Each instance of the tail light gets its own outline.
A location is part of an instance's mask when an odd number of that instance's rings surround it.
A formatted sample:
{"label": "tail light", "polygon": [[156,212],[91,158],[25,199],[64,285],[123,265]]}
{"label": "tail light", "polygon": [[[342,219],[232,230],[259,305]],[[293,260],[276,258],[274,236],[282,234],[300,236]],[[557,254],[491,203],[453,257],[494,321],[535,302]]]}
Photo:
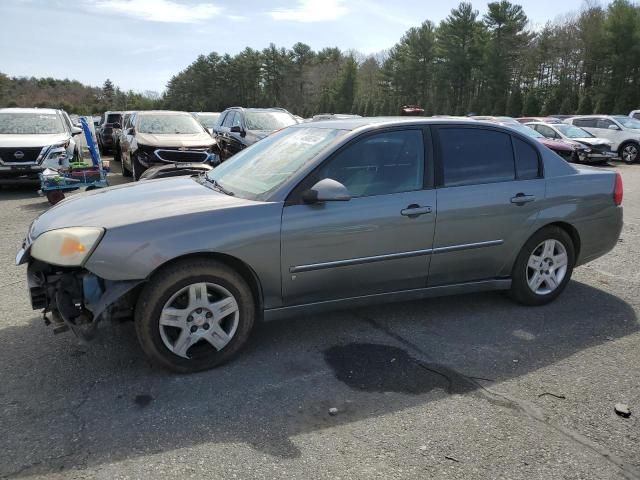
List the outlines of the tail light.
{"label": "tail light", "polygon": [[622,204],[623,196],[623,185],[622,178],[620,174],[621,173],[616,173],[615,185],[613,195],[613,199],[616,206],[620,206]]}

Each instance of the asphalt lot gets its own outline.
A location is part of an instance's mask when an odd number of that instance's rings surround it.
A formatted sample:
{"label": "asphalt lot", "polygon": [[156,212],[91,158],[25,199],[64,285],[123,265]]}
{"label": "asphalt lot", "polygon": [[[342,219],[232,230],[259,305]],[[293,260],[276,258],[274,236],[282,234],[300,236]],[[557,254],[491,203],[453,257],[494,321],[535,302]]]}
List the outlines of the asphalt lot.
{"label": "asphalt lot", "polygon": [[[0,286],[0,477],[67,478],[430,478],[591,479],[640,478],[640,267],[640,165],[615,164],[625,181],[625,226],[619,246],[604,258],[576,270],[567,291],[554,304],[539,308],[519,307],[497,292],[374,307],[259,325],[243,354],[234,362],[216,370],[183,377],[150,368],[139,348],[131,322],[104,327],[101,336],[89,346],[79,343],[70,333],[54,336],[28,304],[24,267],[13,266],[14,256],[31,220],[49,205],[30,188],[13,188],[0,190]],[[634,412],[629,419],[615,415],[613,405],[626,402]],[[337,415],[328,415],[331,407],[339,409]]]}

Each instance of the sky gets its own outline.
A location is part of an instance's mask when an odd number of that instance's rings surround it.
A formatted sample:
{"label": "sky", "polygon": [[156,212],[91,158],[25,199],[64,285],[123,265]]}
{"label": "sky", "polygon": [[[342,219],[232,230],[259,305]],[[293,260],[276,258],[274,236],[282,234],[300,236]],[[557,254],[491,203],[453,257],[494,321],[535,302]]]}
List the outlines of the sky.
{"label": "sky", "polygon": [[[290,47],[298,41],[308,44],[315,50],[336,46],[344,50],[356,50],[366,54],[378,52],[393,46],[410,27],[419,25],[427,18],[438,24],[461,0],[240,0],[0,0],[0,15],[3,25],[0,31],[0,72],[13,76],[32,76],[76,79],[88,85],[101,86],[107,77],[124,90],[163,92],[168,80],[195,60],[198,55],[212,52],[236,54],[247,46],[262,50],[272,42],[281,47]],[[585,0],[511,0],[522,5],[534,29],[539,28],[547,22],[578,11]],[[484,14],[488,2],[472,0],[474,7]],[[607,5],[611,0],[601,0],[600,4]]]}

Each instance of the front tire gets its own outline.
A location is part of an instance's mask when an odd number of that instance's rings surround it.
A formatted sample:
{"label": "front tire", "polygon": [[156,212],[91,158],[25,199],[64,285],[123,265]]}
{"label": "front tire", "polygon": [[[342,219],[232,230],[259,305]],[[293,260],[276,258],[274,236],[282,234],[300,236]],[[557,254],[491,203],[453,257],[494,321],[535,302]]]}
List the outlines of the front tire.
{"label": "front tire", "polygon": [[141,174],[147,169],[139,162],[137,154],[132,154],[130,158],[131,160],[132,172],[132,176],[134,181],[138,181],[140,178]]}
{"label": "front tire", "polygon": [[142,349],[154,365],[179,373],[189,373],[213,368],[231,359],[241,349],[248,339],[253,326],[256,312],[254,299],[251,290],[241,275],[226,265],[212,260],[199,258],[181,261],[160,270],[143,289],[137,303],[135,314],[136,331]]}
{"label": "front tire", "polygon": [[620,157],[625,163],[630,164],[638,161],[640,152],[640,145],[634,142],[627,142],[620,146],[619,153]]}
{"label": "front tire", "polygon": [[538,231],[527,241],[516,259],[512,273],[511,298],[524,305],[537,306],[548,304],[557,298],[565,288],[571,277],[575,261],[575,249],[572,239],[561,227],[549,226]]}

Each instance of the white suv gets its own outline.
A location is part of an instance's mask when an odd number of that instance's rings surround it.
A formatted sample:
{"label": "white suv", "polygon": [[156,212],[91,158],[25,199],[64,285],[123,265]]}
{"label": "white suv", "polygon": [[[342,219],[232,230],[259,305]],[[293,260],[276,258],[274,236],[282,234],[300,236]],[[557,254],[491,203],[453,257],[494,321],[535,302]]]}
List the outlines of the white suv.
{"label": "white suv", "polygon": [[1,108],[0,113],[0,181],[34,180],[38,179],[38,174],[46,168],[56,169],[67,165],[73,158],[78,156],[78,148],[73,137],[82,133],[82,129],[72,124],[67,114],[63,110],[30,108]]}
{"label": "white suv", "polygon": [[611,149],[617,152],[619,157],[627,163],[631,163],[640,160],[640,121],[627,116],[617,115],[612,116],[606,115],[591,115],[574,117],[565,120],[565,122],[582,128],[597,137],[609,139],[612,143]]}

